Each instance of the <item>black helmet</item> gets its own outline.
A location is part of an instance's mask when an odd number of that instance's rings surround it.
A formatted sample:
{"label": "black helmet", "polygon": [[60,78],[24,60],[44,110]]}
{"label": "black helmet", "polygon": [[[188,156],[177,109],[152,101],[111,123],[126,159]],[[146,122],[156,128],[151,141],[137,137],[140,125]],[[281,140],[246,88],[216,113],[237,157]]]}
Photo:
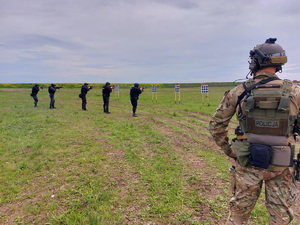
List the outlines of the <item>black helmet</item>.
{"label": "black helmet", "polygon": [[110,82],[106,82],[106,86],[111,84],[110,83]]}
{"label": "black helmet", "polygon": [[55,84],[51,84],[52,88],[53,87],[57,86]]}
{"label": "black helmet", "polygon": [[36,84],[34,86],[38,87],[40,85]]}
{"label": "black helmet", "polygon": [[134,87],[139,87],[139,85],[140,84],[136,83],[135,82]]}
{"label": "black helmet", "polygon": [[263,44],[257,45],[254,49],[250,51],[250,56],[251,62],[249,62],[249,68],[251,71],[252,76],[254,74],[258,71],[266,67],[274,67],[276,68],[276,72],[282,70],[282,65],[284,65],[287,61],[287,57],[285,53],[285,50],[279,45],[274,42],[278,39],[274,38],[269,38]]}
{"label": "black helmet", "polygon": [[88,85],[88,83],[84,83],[84,85]]}

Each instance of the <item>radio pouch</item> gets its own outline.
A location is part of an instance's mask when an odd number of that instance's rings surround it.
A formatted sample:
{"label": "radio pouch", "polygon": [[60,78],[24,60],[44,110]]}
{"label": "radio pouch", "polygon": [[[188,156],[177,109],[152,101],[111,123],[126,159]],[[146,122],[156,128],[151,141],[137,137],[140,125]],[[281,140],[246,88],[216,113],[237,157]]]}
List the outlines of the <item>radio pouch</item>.
{"label": "radio pouch", "polygon": [[249,157],[250,153],[249,149],[250,143],[249,143],[245,141],[240,142],[234,139],[233,139],[231,143],[231,147],[235,153],[237,157],[237,160],[240,166],[245,167],[249,162]]}
{"label": "radio pouch", "polygon": [[33,96],[33,93],[31,93],[30,96]]}
{"label": "radio pouch", "polygon": [[82,96],[83,95],[79,94],[79,98],[82,98]]}
{"label": "radio pouch", "polygon": [[268,168],[271,162],[272,148],[271,146],[267,145],[255,144],[251,143],[250,146],[250,165],[266,169]]}

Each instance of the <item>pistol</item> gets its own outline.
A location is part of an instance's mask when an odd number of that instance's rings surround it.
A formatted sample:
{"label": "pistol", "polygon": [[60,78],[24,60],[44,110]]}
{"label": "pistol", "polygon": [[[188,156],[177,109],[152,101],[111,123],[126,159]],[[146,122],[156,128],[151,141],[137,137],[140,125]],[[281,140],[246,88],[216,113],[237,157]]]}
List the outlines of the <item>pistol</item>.
{"label": "pistol", "polygon": [[242,131],[240,126],[236,126],[238,127],[235,129],[235,134],[237,139],[242,140],[247,139],[247,134],[246,134],[243,132]]}

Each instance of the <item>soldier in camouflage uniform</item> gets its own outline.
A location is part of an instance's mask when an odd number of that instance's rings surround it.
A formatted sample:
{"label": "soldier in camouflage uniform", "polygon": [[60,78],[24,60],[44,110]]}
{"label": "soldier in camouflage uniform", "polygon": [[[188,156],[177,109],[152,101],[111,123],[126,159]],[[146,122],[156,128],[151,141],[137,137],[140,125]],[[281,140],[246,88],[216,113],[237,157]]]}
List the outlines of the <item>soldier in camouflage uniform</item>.
{"label": "soldier in camouflage uniform", "polygon": [[[230,170],[230,188],[232,195],[229,203],[230,213],[226,224],[246,224],[260,194],[262,188],[263,182],[265,183],[266,207],[269,214],[270,224],[289,224],[293,218],[293,214],[291,206],[297,202],[297,196],[298,192],[293,174],[294,170],[292,161],[294,157],[293,152],[295,141],[293,134],[293,126],[298,125],[300,128],[300,116],[299,112],[300,102],[300,87],[287,80],[280,80],[275,73],[282,70],[281,66],[287,62],[287,58],[283,49],[277,44],[275,44],[276,39],[270,38],[263,44],[257,46],[249,52],[251,61],[249,67],[251,74],[253,78],[225,93],[209,124],[209,130],[213,137],[217,145],[221,147],[225,154],[234,159],[234,163]],[[227,132],[227,128],[230,121],[234,114],[237,114],[240,125],[236,131],[237,136],[230,144]],[[256,151],[256,147],[252,146],[258,146],[263,147],[264,152],[270,153],[270,156],[260,155],[262,151]],[[262,162],[262,165],[255,164],[256,160]],[[270,150],[265,151],[266,147]],[[256,157],[257,152],[259,156]]]}

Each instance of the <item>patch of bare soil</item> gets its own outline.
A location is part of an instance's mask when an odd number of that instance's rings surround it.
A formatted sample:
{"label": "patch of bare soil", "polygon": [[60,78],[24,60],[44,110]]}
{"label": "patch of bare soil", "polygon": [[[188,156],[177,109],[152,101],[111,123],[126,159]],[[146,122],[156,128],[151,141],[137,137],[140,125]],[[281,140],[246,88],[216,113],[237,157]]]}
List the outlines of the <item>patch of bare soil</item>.
{"label": "patch of bare soil", "polygon": [[[47,200],[49,203],[54,201],[57,197],[56,196],[57,191],[61,190],[66,188],[65,185],[59,186],[61,187],[56,187],[50,184],[47,184],[47,180],[49,180],[49,177],[40,177],[36,180],[33,180],[29,188],[18,195],[18,200],[12,199],[12,201],[7,204],[0,206],[0,210],[2,219],[2,224],[16,224],[15,219],[19,217],[23,220],[25,220],[27,224],[36,224],[37,221],[39,221],[39,217],[37,215],[46,213],[48,212],[39,212],[39,206],[44,202],[46,198],[51,200]],[[57,208],[58,213],[64,210]]]}
{"label": "patch of bare soil", "polygon": [[26,148],[22,151],[26,154],[34,151],[34,148],[30,147]]}

